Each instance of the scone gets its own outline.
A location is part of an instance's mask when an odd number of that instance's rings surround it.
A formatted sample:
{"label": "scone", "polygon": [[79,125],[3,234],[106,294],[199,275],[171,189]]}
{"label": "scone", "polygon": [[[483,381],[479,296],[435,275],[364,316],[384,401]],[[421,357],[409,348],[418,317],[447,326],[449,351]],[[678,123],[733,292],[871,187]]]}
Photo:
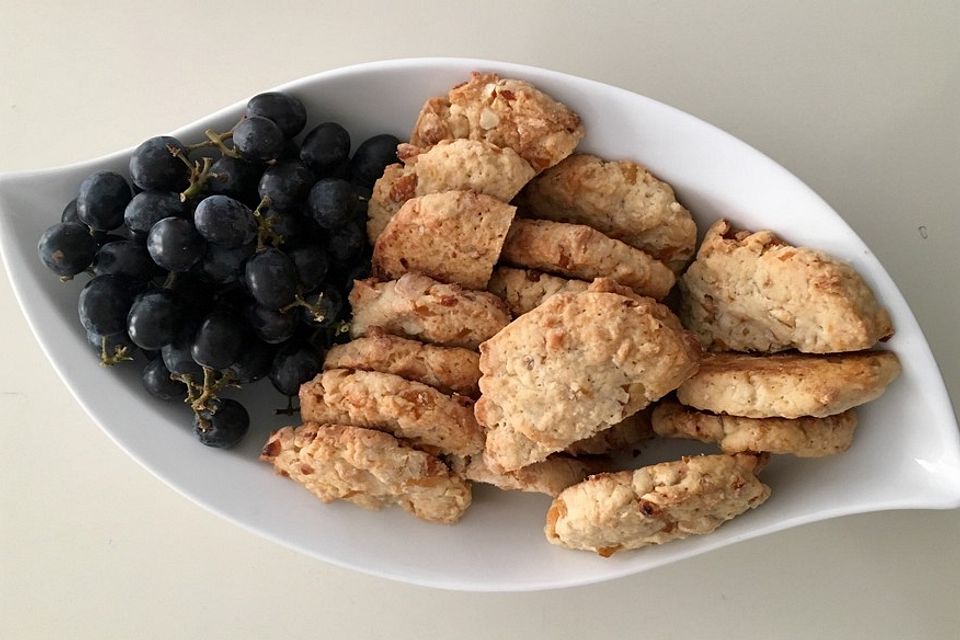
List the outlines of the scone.
{"label": "scone", "polygon": [[763,356],[734,353],[705,354],[698,373],[678,387],[677,398],[681,403],[701,410],[752,418],[799,418],[804,416],[825,417],[841,413],[879,397],[885,389],[899,374],[901,369],[897,356],[889,351],[866,351],[831,355],[795,354],[778,354]]}
{"label": "scone", "polygon": [[851,266],[820,251],[790,246],[769,231],[735,233],[727,221],[720,219],[710,227],[694,261],[679,282],[682,295],[682,318],[686,326],[696,333],[705,347],[711,350],[774,352],[794,348],[802,352],[815,353],[845,352],[866,349],[893,334],[891,319],[862,278]]}
{"label": "scone", "polygon": [[673,401],[663,401],[654,409],[652,417],[653,429],[658,436],[689,439],[718,444],[723,453],[764,452],[779,454],[790,454],[800,457],[820,457],[842,453],[851,447],[857,423],[856,413],[853,409],[824,418],[802,417],[793,419],[779,418],[749,418],[697,411]]}
{"label": "scone", "polygon": [[604,455],[618,453],[635,453],[641,443],[646,441],[653,437],[654,433],[651,425],[651,412],[648,407],[626,418],[620,422],[599,432],[587,439],[575,442],[566,448],[565,452],[571,455],[579,456]]}
{"label": "scone", "polygon": [[450,462],[451,469],[470,481],[493,485],[503,490],[542,493],[555,497],[565,488],[581,481],[589,475],[601,471],[603,464],[599,459],[586,460],[560,455],[554,455],[543,461],[515,471],[501,473],[494,471],[486,461],[485,456],[481,454],[464,458],[453,458]]}
{"label": "scone", "polygon": [[759,480],[756,474],[761,462],[756,456],[741,454],[685,457],[679,461],[656,464],[635,470],[595,475],[564,490],[554,501],[547,514],[545,532],[548,542],[573,549],[593,551],[606,558],[619,550],[633,549],[712,532],[725,522],[763,503],[770,496],[770,489]]}
{"label": "scone", "polygon": [[464,396],[446,395],[432,387],[387,373],[335,369],[326,371],[301,386],[299,394],[301,415],[304,421],[349,425],[385,431],[429,452],[467,456],[481,451],[484,443],[483,433],[473,416],[473,402]]}
{"label": "scone", "polygon": [[555,276],[538,271],[500,266],[495,268],[488,284],[487,289],[504,300],[513,316],[517,317],[532,310],[552,295],[559,293],[577,293],[587,290],[589,282]]}
{"label": "scone", "polygon": [[540,220],[515,219],[503,246],[501,260],[508,264],[589,281],[601,277],[608,277],[645,295],[661,300],[675,284],[675,276],[669,268],[642,251],[605,235],[587,226]]}
{"label": "scone", "polygon": [[389,221],[405,202],[413,197],[453,190],[471,191],[490,196],[504,202],[510,202],[535,173],[532,167],[512,149],[498,147],[485,141],[461,139],[442,141],[425,151],[407,144],[399,145],[398,154],[405,164],[388,165],[383,176],[375,183],[368,207],[367,229],[370,241],[374,243]]}
{"label": "scone", "polygon": [[575,154],[540,175],[525,188],[521,195],[521,213],[536,218],[587,225],[643,251],[669,266],[675,273],[679,273],[693,255],[696,243],[697,227],[689,212],[678,202],[670,185],[656,178],[642,166],[630,161],[607,161],[589,154]]}
{"label": "scone", "polygon": [[407,274],[395,281],[379,282],[375,279],[356,280],[348,298],[352,307],[351,335],[356,339],[377,328],[384,332],[435,344],[476,349],[480,343],[492,337],[510,321],[510,315],[503,301],[492,293],[466,290],[457,285],[444,284],[420,274]]}
{"label": "scone", "polygon": [[387,433],[343,425],[322,425],[310,422],[298,427],[285,427],[272,434],[263,449],[260,459],[272,464],[278,474],[289,477],[302,485],[324,502],[342,499],[369,509],[379,509],[385,506],[397,505],[421,519],[438,523],[452,523],[458,521],[471,503],[471,487],[436,457],[403,445]]}
{"label": "scone", "polygon": [[667,308],[648,298],[633,299],[619,294],[588,291],[580,294],[556,294],[540,306],[517,319],[480,347],[481,397],[474,408],[478,421],[487,428],[486,453],[488,462],[497,472],[515,470],[542,460],[621,421],[671,391],[697,370],[700,353],[698,344]]}
{"label": "scone", "polygon": [[473,72],[468,81],[451,89],[447,96],[430,98],[422,108],[411,136],[410,143],[418,148],[427,148],[449,139],[466,139],[486,141],[498,147],[513,149],[538,172],[556,164],[571,154],[585,133],[578,114],[528,83],[520,80],[500,78],[497,74]]}
{"label": "scone", "polygon": [[454,393],[475,397],[479,395],[478,381],[480,376],[478,353],[463,348],[435,346],[396,336],[374,332],[371,336],[358,338],[350,342],[333,346],[327,353],[324,363],[324,369],[355,369],[394,374],[406,379],[426,384],[446,393]]}
{"label": "scone", "polygon": [[375,242],[372,260],[373,276],[386,280],[398,278],[408,273],[420,273],[441,282],[461,285],[468,289],[484,289],[487,285],[516,211],[514,207],[489,196],[468,191],[446,191],[409,199],[392,218]]}

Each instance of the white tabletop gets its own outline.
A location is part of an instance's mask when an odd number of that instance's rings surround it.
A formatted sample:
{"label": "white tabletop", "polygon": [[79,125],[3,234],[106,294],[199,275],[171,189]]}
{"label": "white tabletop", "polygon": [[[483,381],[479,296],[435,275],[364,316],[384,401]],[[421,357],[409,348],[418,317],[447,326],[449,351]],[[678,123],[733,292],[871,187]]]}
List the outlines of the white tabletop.
{"label": "white tabletop", "polygon": [[[0,1],[0,171],[49,167],[86,159],[135,144],[273,85],[336,66],[384,58],[429,55],[480,57],[540,65],[619,85],[687,110],[737,135],[776,159],[823,195],[863,237],[900,286],[926,332],[955,402],[960,400],[960,346],[958,339],[960,252],[960,6],[956,2],[894,3],[721,3],[512,1],[341,3],[235,2],[77,3]],[[562,591],[506,595],[449,593],[398,584],[327,566],[241,530],[174,493],[120,452],[74,402],[31,336],[3,273],[0,277],[0,415],[4,432],[0,470],[0,638],[333,638],[532,637],[955,638],[960,631],[960,512],[891,512],[839,519],[772,535],[613,583]]]}

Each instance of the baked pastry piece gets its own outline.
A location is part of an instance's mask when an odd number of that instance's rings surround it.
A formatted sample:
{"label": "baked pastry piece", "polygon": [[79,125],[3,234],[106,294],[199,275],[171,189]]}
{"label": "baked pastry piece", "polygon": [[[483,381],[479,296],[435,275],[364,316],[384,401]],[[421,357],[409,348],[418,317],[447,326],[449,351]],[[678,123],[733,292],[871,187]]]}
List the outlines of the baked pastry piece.
{"label": "baked pastry piece", "polygon": [[556,164],[571,154],[584,135],[584,130],[578,115],[567,107],[528,83],[520,80],[500,78],[497,74],[473,72],[469,80],[451,89],[447,95],[428,99],[422,108],[412,133],[410,143],[424,149],[445,140],[462,138],[485,141],[499,147],[513,149],[538,172]]}
{"label": "baked pastry piece", "polygon": [[541,462],[533,464],[515,471],[498,473],[488,465],[484,456],[481,454],[465,458],[457,457],[450,459],[450,468],[470,481],[493,485],[503,490],[542,493],[555,497],[565,488],[581,481],[589,475],[602,470],[602,462],[597,459],[578,459],[562,455],[554,455]]}
{"label": "baked pastry piece", "polygon": [[725,522],[762,503],[769,497],[770,489],[759,480],[756,474],[762,462],[756,455],[738,454],[685,457],[678,461],[652,465],[635,470],[595,475],[564,490],[553,502],[547,514],[545,532],[548,541],[567,548],[593,551],[605,557],[623,549],[632,549],[712,532]]}
{"label": "baked pastry piece", "polygon": [[514,317],[521,315],[530,311],[554,294],[571,292],[576,293],[587,290],[589,283],[583,280],[569,279],[544,273],[540,271],[499,266],[494,269],[493,274],[487,286],[488,290],[503,299]]}
{"label": "baked pastry piece", "polygon": [[356,369],[394,374],[406,379],[426,384],[446,393],[456,393],[472,397],[479,395],[478,383],[479,377],[479,357],[476,352],[457,347],[442,347],[395,336],[374,332],[374,335],[358,338],[350,342],[333,346],[327,353],[324,364],[324,369]]}
{"label": "baked pastry piece", "polygon": [[643,294],[658,299],[665,297],[675,283],[675,276],[669,268],[642,251],[605,235],[587,226],[540,220],[515,219],[502,249],[501,260],[508,264],[586,280],[602,277],[610,278]]}
{"label": "baked pastry piece", "polygon": [[639,164],[629,161],[608,161],[590,154],[575,154],[539,175],[525,188],[520,197],[521,213],[536,218],[587,225],[643,251],[667,265],[677,274],[694,254],[697,231],[696,225],[689,212],[678,202],[670,185],[656,178]]}
{"label": "baked pastry piece", "polygon": [[473,416],[473,402],[464,396],[452,396],[444,394],[432,387],[387,373],[335,369],[326,371],[301,386],[299,394],[301,415],[304,421],[349,425],[385,431],[422,449],[435,453],[470,455],[482,450],[484,442],[483,433]]}
{"label": "baked pastry piece", "polygon": [[511,471],[542,460],[621,421],[672,390],[697,370],[700,353],[698,344],[667,308],[646,297],[635,299],[614,293],[592,292],[556,294],[540,306],[517,319],[480,347],[481,397],[474,408],[478,421],[487,428],[486,460],[497,471]]}
{"label": "baked pastry piece", "polygon": [[802,417],[793,419],[779,418],[749,418],[697,411],[673,401],[663,401],[658,404],[652,413],[652,426],[657,436],[689,439],[718,444],[723,453],[764,452],[780,454],[790,454],[800,457],[820,457],[842,453],[851,446],[857,424],[857,416],[853,409],[824,418]]}
{"label": "baked pastry piece", "polygon": [[654,434],[651,424],[651,412],[648,407],[626,418],[620,422],[599,432],[587,439],[575,442],[566,448],[564,452],[575,456],[606,455],[620,452],[627,453],[635,453],[641,443],[652,438]]}
{"label": "baked pastry piece", "polygon": [[498,147],[485,141],[461,139],[442,141],[425,151],[408,144],[399,145],[398,153],[405,164],[398,163],[388,166],[375,184],[368,205],[367,229],[370,241],[374,243],[389,221],[405,202],[413,197],[453,190],[471,191],[490,196],[504,202],[510,202],[535,173],[532,167],[512,149]]}
{"label": "baked pastry piece", "polygon": [[383,332],[441,345],[476,349],[480,343],[491,337],[510,322],[509,312],[501,299],[491,293],[465,290],[458,285],[444,284],[420,274],[407,274],[394,281],[382,282],[372,279],[356,280],[349,296],[353,312],[351,334],[354,338],[366,335],[376,327]]}
{"label": "baked pastry piece", "polygon": [[373,275],[385,280],[397,278],[408,273],[420,273],[441,282],[459,284],[468,289],[485,289],[516,211],[514,207],[489,196],[468,191],[446,191],[412,198],[403,205],[376,240],[372,259]]}
{"label": "baked pastry piece", "polygon": [[774,352],[794,348],[802,352],[821,353],[854,351],[868,348],[893,334],[891,320],[861,276],[849,265],[814,249],[793,247],[783,242],[771,231],[735,232],[726,220],[720,219],[710,227],[694,261],[679,282],[682,295],[682,318],[686,326],[696,333],[705,347],[711,350]]}
{"label": "baked pastry piece", "polygon": [[277,473],[295,480],[324,502],[341,499],[372,510],[396,504],[423,520],[440,523],[452,523],[458,521],[471,503],[471,487],[436,457],[405,445],[390,435],[377,431],[343,425],[322,425],[310,422],[298,427],[286,427],[272,433],[259,458],[273,465]]}
{"label": "baked pastry piece", "polygon": [[899,374],[901,369],[897,356],[889,351],[866,351],[833,355],[783,354],[764,356],[735,353],[708,354],[703,357],[699,371],[677,389],[677,398],[681,403],[701,410],[753,418],[783,417],[798,418],[805,416],[824,417],[838,414],[877,398]]}

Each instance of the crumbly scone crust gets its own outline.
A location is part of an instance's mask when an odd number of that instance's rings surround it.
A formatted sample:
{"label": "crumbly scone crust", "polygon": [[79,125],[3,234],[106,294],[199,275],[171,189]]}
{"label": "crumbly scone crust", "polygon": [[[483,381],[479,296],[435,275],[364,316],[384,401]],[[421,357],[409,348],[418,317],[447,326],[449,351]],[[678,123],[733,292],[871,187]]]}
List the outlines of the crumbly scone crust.
{"label": "crumbly scone crust", "polygon": [[493,470],[487,462],[483,454],[467,457],[458,457],[450,460],[451,469],[469,481],[493,485],[503,490],[542,493],[555,497],[565,488],[581,481],[591,474],[601,471],[604,463],[597,459],[578,459],[561,455],[554,455],[541,462],[510,472],[498,472]]}
{"label": "crumbly scone crust", "polygon": [[760,462],[756,456],[740,454],[685,457],[681,460],[648,466],[633,471],[599,474],[566,489],[555,499],[547,514],[545,532],[548,542],[569,548],[592,551],[606,557],[620,550],[632,549],[712,532],[725,522],[762,503],[769,497],[770,489],[755,475]]}
{"label": "crumbly scone crust", "polygon": [[790,454],[800,457],[820,457],[842,453],[851,447],[857,423],[856,411],[852,410],[823,418],[801,417],[793,419],[781,418],[749,418],[697,411],[673,401],[662,401],[653,409],[652,422],[653,429],[658,436],[689,439],[718,444],[723,453],[764,452],[779,454]]}
{"label": "crumbly scone crust", "polygon": [[589,285],[586,281],[555,276],[535,270],[498,266],[494,270],[486,289],[504,300],[514,318],[534,309],[551,296],[558,293],[577,292],[586,291]]}
{"label": "crumbly scone crust", "polygon": [[485,436],[473,416],[473,402],[464,396],[444,394],[430,386],[387,373],[340,369],[332,369],[324,372],[301,386],[299,394],[301,415],[304,421],[350,425],[385,431],[429,452],[459,455],[471,455],[482,450]]}
{"label": "crumbly scone crust", "polygon": [[375,279],[356,280],[349,296],[353,312],[351,327],[352,338],[361,337],[376,327],[389,334],[398,335],[440,345],[477,349],[480,343],[491,337],[510,322],[510,315],[503,301],[492,293],[466,290],[457,285],[445,284],[419,274],[407,274],[395,281],[379,282]]}
{"label": "crumbly scone crust", "polygon": [[406,379],[426,384],[446,393],[455,393],[474,398],[479,395],[479,355],[475,352],[459,347],[444,347],[422,343],[402,337],[375,332],[369,336],[358,338],[350,342],[333,346],[327,353],[324,364],[324,369],[355,369],[394,374]]}
{"label": "crumbly scone crust", "polygon": [[420,273],[441,282],[461,285],[468,289],[484,289],[487,285],[516,211],[514,207],[489,196],[468,191],[446,191],[416,197],[407,201],[393,217],[377,239],[373,251],[372,266],[374,276],[386,280],[398,278],[408,273]]}
{"label": "crumbly scone crust", "polygon": [[697,370],[700,354],[699,345],[667,308],[646,297],[634,299],[619,294],[590,291],[577,294],[557,294],[529,313],[517,319],[480,347],[481,397],[474,408],[478,421],[487,428],[486,454],[489,463],[497,470],[514,470],[545,459],[548,455],[620,422],[672,390]]}
{"label": "crumbly scone crust", "polygon": [[538,172],[556,164],[571,154],[584,135],[584,130],[579,117],[575,112],[528,83],[520,80],[500,78],[497,74],[473,72],[469,80],[451,89],[447,95],[429,98],[422,108],[411,135],[410,144],[420,148],[427,148],[444,140],[464,138],[485,141],[500,147],[513,149]]}
{"label": "crumbly scone crust", "polygon": [[387,433],[345,425],[324,425],[309,422],[299,427],[285,427],[273,433],[264,446],[260,459],[272,464],[277,473],[295,480],[324,502],[342,499],[369,509],[379,509],[385,506],[397,505],[423,520],[440,523],[452,523],[458,521],[471,503],[471,487],[436,457],[404,445]]}
{"label": "crumbly scone crust", "polygon": [[654,434],[651,424],[651,411],[648,407],[603,430],[584,440],[574,442],[565,449],[566,453],[576,456],[605,455],[618,452],[634,452],[640,444],[652,438]]}
{"label": "crumbly scone crust", "polygon": [[696,243],[697,229],[692,216],[678,201],[670,185],[658,179],[638,163],[627,161],[608,161],[590,154],[574,154],[535,178],[523,191],[520,198],[521,215],[529,212],[531,217],[590,226],[609,236],[641,250],[669,266],[675,273],[679,273],[693,255]]}
{"label": "crumbly scone crust", "polygon": [[794,348],[802,352],[823,353],[855,351],[869,348],[893,334],[891,319],[862,278],[851,266],[814,249],[793,247],[783,242],[771,231],[735,232],[726,220],[720,219],[709,228],[695,260],[679,281],[682,297],[681,316],[685,324],[696,333],[705,347],[711,350],[774,352]]}
{"label": "crumbly scone crust", "polygon": [[675,276],[667,266],[640,250],[607,236],[589,226],[541,220],[515,219],[503,246],[501,260],[508,264],[586,280],[602,277],[610,278],[643,294],[658,299],[665,297],[675,283]]}
{"label": "crumbly scone crust", "polygon": [[677,391],[677,398],[681,403],[701,410],[752,418],[781,417],[785,418],[822,417],[838,414],[877,398],[902,370],[897,355],[888,351],[864,351],[860,352],[825,355],[788,353],[763,356],[738,353],[705,354],[698,373],[681,384]]}

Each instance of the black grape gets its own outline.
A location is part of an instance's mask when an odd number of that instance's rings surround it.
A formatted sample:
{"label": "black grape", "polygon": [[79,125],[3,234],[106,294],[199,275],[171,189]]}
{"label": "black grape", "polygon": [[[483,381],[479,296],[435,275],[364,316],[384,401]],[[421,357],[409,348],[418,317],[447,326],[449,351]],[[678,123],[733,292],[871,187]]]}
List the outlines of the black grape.
{"label": "black grape", "polygon": [[351,143],[350,136],[346,129],[334,122],[328,122],[319,125],[310,131],[305,137],[301,146],[300,157],[318,176],[328,177],[342,167],[348,163]]}
{"label": "black grape", "polygon": [[78,304],[79,315],[81,323],[86,330],[101,335],[110,335],[125,332],[127,315],[133,301],[133,297],[129,282],[121,276],[107,274],[95,277],[88,282],[81,291]]}
{"label": "black grape", "polygon": [[96,255],[93,263],[94,275],[114,274],[124,276],[135,282],[144,283],[163,273],[152,259],[146,247],[142,244],[134,240],[125,239],[107,243],[101,246]]}
{"label": "black grape", "polygon": [[239,359],[226,370],[232,381],[242,385],[254,382],[264,377],[269,373],[275,353],[275,347],[255,339],[251,339],[245,343]]}
{"label": "black grape", "polygon": [[174,341],[185,319],[185,311],[182,304],[175,294],[168,290],[156,290],[140,294],[134,299],[127,318],[127,332],[133,342],[144,350],[157,350]]}
{"label": "black grape", "polygon": [[208,180],[206,186],[209,193],[228,196],[238,200],[250,206],[255,206],[259,200],[258,193],[258,184],[263,168],[259,163],[254,163],[238,158],[223,156],[213,163],[210,171],[212,175]]}
{"label": "black grape", "polygon": [[287,305],[294,301],[297,291],[297,274],[295,266],[291,259],[285,254],[277,249],[266,249],[245,262],[245,283],[249,292],[258,303],[269,308],[278,309]]}
{"label": "black grape", "polygon": [[235,315],[221,311],[214,311],[203,320],[194,336],[191,352],[194,361],[204,367],[219,370],[224,370],[239,359],[244,337],[243,326]]}
{"label": "black grape", "polygon": [[144,387],[150,395],[163,401],[178,400],[184,400],[187,395],[187,388],[184,383],[170,378],[170,372],[166,367],[161,358],[156,358],[147,363],[142,372],[142,382]]}
{"label": "black grape", "polygon": [[350,168],[353,181],[362,186],[372,188],[377,179],[381,177],[387,165],[394,163],[398,161],[396,150],[399,140],[394,136],[387,134],[380,134],[365,140],[356,150],[350,162]]}
{"label": "black grape", "polygon": [[185,272],[199,262],[204,252],[204,240],[197,232],[190,221],[182,218],[170,217],[159,221],[151,228],[147,238],[147,248],[155,263],[165,269],[175,272]]}
{"label": "black grape", "polygon": [[194,213],[194,222],[198,233],[209,242],[215,243],[225,248],[236,248],[250,243],[257,237],[257,224],[252,212],[246,205],[230,197],[221,195],[213,195],[203,199],[198,205]]}
{"label": "black grape", "polygon": [[228,399],[217,399],[210,403],[210,408],[195,414],[194,423],[194,433],[204,445],[217,448],[230,448],[237,444],[246,433],[249,427],[249,415],[244,407],[236,400]]}
{"label": "black grape", "polygon": [[306,291],[313,290],[323,282],[328,272],[329,260],[326,251],[321,247],[314,245],[298,247],[287,252],[295,264],[301,288]]}
{"label": "black grape", "polygon": [[297,395],[301,384],[314,378],[322,369],[322,354],[308,344],[287,344],[279,350],[274,358],[269,376],[275,388],[281,393],[288,396]]}
{"label": "black grape", "polygon": [[276,123],[286,137],[291,138],[297,135],[304,128],[307,119],[305,107],[299,99],[279,92],[267,92],[255,96],[249,100],[244,113],[248,117],[258,116],[266,118]]}
{"label": "black grape", "polygon": [[269,198],[269,205],[272,210],[287,211],[301,206],[316,179],[310,169],[300,161],[282,161],[273,166],[267,168],[260,179],[258,192],[261,198]]}
{"label": "black grape", "polygon": [[129,167],[131,178],[135,185],[144,190],[160,190],[181,192],[188,184],[189,168],[181,159],[170,153],[169,146],[186,155],[184,147],[177,139],[169,136],[159,136],[148,139],[137,147],[130,158]]}
{"label": "black grape", "polygon": [[269,161],[278,157],[284,145],[284,135],[280,127],[271,120],[257,116],[252,116],[244,119],[234,127],[232,139],[235,147],[244,159],[258,161]]}
{"label": "black grape", "polygon": [[123,222],[124,210],[132,198],[132,193],[129,185],[123,177],[113,172],[101,171],[88,176],[81,184],[77,202],[77,213],[80,220],[93,229],[103,231],[108,231],[120,226]]}
{"label": "black grape", "polygon": [[299,314],[294,310],[283,312],[256,304],[250,304],[245,310],[245,320],[262,341],[272,344],[276,344],[284,342],[293,336],[299,324]]}
{"label": "black grape", "polygon": [[126,207],[124,213],[124,223],[129,230],[137,234],[147,234],[154,224],[167,217],[184,217],[187,213],[187,207],[180,199],[178,193],[166,191],[143,191],[135,196]]}
{"label": "black grape", "polygon": [[38,254],[43,263],[50,269],[59,276],[69,278],[83,271],[91,264],[98,249],[98,245],[96,240],[85,225],[73,222],[62,222],[47,229],[42,235],[38,244]]}
{"label": "black grape", "polygon": [[358,207],[358,200],[353,186],[345,180],[333,178],[326,178],[317,182],[311,189],[308,196],[308,209],[311,215],[318,225],[325,229],[337,229],[353,219]]}

